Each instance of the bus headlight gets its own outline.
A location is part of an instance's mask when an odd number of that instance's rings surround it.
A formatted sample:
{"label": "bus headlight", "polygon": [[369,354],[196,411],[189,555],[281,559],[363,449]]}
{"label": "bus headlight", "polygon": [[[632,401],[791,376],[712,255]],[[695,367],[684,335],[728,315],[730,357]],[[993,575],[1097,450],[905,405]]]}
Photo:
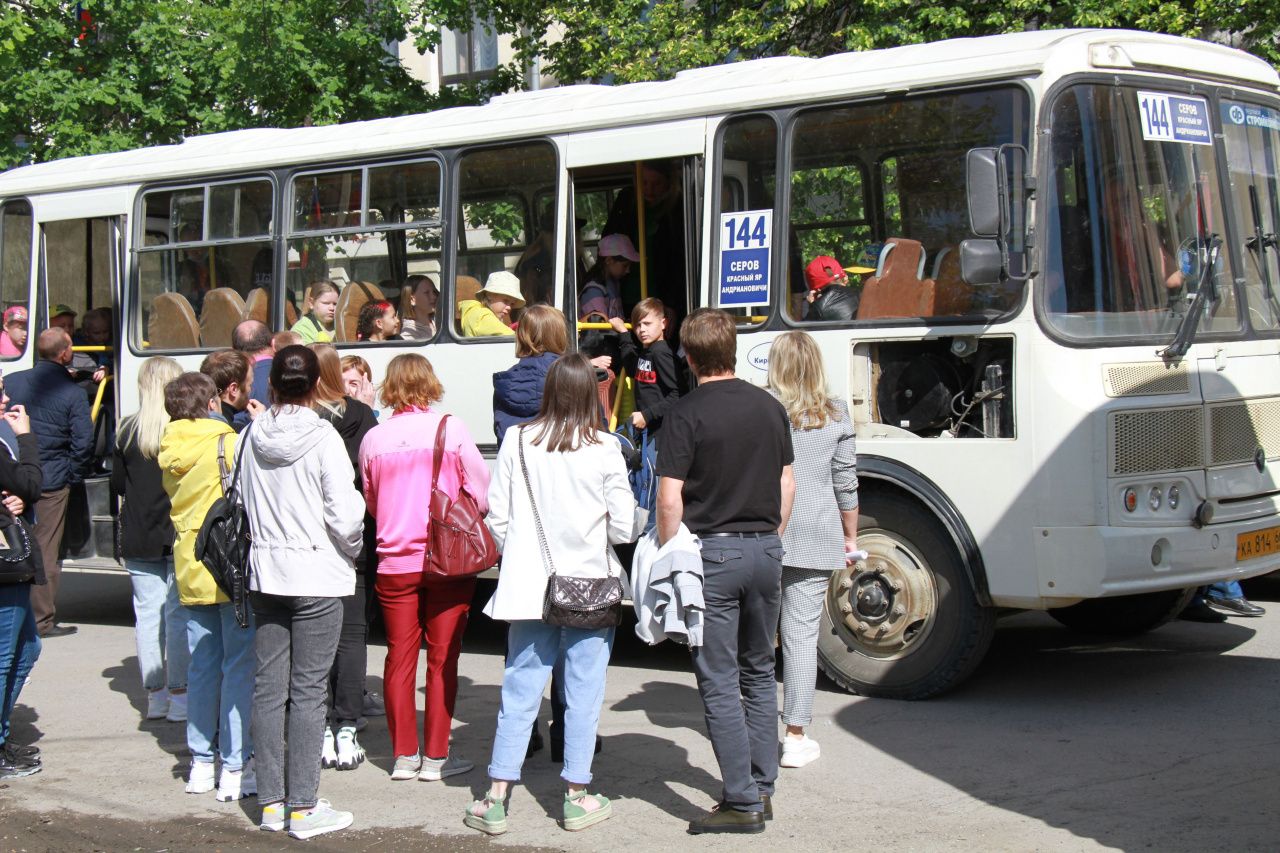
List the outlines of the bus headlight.
{"label": "bus headlight", "polygon": [[1148,495],[1148,505],[1152,512],[1156,512],[1161,508],[1163,501],[1163,492],[1159,486],[1152,486]]}
{"label": "bus headlight", "polygon": [[1176,484],[1169,487],[1166,499],[1169,510],[1177,510],[1180,504],[1180,487]]}

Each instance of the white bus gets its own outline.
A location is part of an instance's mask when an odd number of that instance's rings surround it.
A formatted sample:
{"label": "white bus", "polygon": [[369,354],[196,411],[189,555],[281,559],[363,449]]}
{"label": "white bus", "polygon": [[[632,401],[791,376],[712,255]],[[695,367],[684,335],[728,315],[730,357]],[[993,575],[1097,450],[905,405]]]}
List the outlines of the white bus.
{"label": "white bus", "polygon": [[[516,270],[530,296],[550,300],[574,318],[582,256],[605,229],[631,231],[646,258],[644,284],[682,315],[699,306],[724,306],[740,317],[738,375],[762,384],[772,338],[793,327],[811,331],[824,351],[832,392],[847,400],[857,424],[863,544],[871,558],[832,577],[820,643],[821,666],[841,685],[865,695],[925,698],[963,681],[986,653],[998,612],[1037,608],[1080,630],[1143,632],[1173,616],[1196,585],[1280,569],[1280,246],[1280,102],[1276,70],[1256,57],[1209,43],[1130,31],[1062,30],[969,39],[821,58],[775,58],[683,72],[671,81],[616,86],[580,85],[498,97],[487,105],[340,126],[236,131],[154,148],[40,164],[0,175],[0,301],[28,306],[39,328],[54,304],[116,311],[114,412],[134,409],[137,364],[160,352],[193,367],[246,315],[285,329],[305,306],[307,285],[323,277],[343,283],[339,348],[366,357],[378,374],[389,358],[412,347],[429,356],[447,389],[444,404],[492,451],[491,374],[514,362],[511,339],[462,338],[455,309],[493,269]],[[354,343],[349,321],[364,300],[394,296],[410,273],[429,273],[441,288],[437,337],[426,343]],[[857,316],[845,323],[806,320],[804,264],[823,254],[854,268]],[[68,566],[110,558],[110,518],[92,480],[84,514],[97,520],[68,545]],[[30,364],[30,347],[5,370]]]}

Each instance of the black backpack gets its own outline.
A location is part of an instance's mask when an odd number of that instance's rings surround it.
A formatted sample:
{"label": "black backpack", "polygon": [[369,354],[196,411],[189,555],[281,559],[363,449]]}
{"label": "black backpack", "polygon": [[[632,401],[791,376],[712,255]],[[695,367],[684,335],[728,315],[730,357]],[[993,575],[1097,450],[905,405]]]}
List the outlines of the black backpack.
{"label": "black backpack", "polygon": [[[233,605],[237,622],[242,627],[248,626],[248,591],[251,537],[247,514],[237,491],[240,466],[249,449],[243,446],[229,477],[225,457],[225,433],[218,437],[218,461],[223,493],[210,507],[197,535],[194,551],[196,559],[203,563],[222,592],[227,595]],[[240,441],[247,441],[249,431],[247,427]]]}

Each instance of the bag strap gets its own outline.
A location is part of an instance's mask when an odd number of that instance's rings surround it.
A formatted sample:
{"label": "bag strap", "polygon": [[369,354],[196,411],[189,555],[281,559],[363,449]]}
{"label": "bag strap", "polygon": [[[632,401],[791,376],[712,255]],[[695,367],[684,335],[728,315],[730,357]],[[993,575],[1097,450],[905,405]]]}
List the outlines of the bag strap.
{"label": "bag strap", "polygon": [[525,425],[520,426],[518,438],[518,449],[521,468],[526,487],[544,563],[544,567],[548,572],[548,576],[554,576],[556,573],[532,488],[524,452],[524,439]]}
{"label": "bag strap", "polygon": [[432,493],[436,490],[444,455],[445,431],[446,423],[450,415],[446,413],[439,423],[434,443],[433,462]]}
{"label": "bag strap", "polygon": [[230,477],[231,473],[226,463],[225,452],[225,443],[226,433],[218,434],[217,447],[217,457],[221,487],[224,495],[227,494],[230,488]]}
{"label": "bag strap", "polygon": [[[248,439],[251,431],[252,423],[241,433],[240,442],[240,452],[237,454],[229,485],[224,487],[224,495],[234,503],[236,498],[239,473],[244,457],[249,452]],[[220,467],[225,466],[223,450],[226,433],[219,434],[219,459]]]}

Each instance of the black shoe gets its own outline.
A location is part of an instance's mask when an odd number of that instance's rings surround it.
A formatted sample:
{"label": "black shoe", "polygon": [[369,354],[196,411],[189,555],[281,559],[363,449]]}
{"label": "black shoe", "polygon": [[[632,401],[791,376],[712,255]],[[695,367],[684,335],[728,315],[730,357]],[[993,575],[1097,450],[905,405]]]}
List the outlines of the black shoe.
{"label": "black shoe", "polygon": [[1197,596],[1186,606],[1178,617],[1183,620],[1206,623],[1221,623],[1226,621],[1226,616],[1210,607],[1203,596]]}
{"label": "black shoe", "polygon": [[40,753],[40,748],[34,745],[27,745],[17,744],[10,741],[5,744],[3,748],[5,753],[24,759],[35,758],[39,759]]}
{"label": "black shoe", "polygon": [[55,624],[40,635],[43,638],[52,638],[73,635],[78,632],[78,628],[74,626],[59,624]]}
{"label": "black shoe", "polygon": [[544,740],[539,729],[536,720],[533,726],[526,753],[526,759],[532,757],[532,755],[544,748]]}
{"label": "black shoe", "polygon": [[1242,596],[1234,598],[1218,598],[1211,595],[1204,598],[1208,606],[1229,616],[1250,617],[1259,617],[1265,614],[1265,609],[1250,602]]}
{"label": "black shoe", "polygon": [[24,761],[20,763],[15,763],[6,755],[0,755],[0,780],[21,778],[41,772],[42,766],[38,759]]}
{"label": "black shoe", "polygon": [[749,812],[736,810],[722,803],[712,808],[707,815],[689,823],[687,831],[691,834],[718,833],[760,833],[766,829],[764,812]]}
{"label": "black shoe", "polygon": [[385,703],[381,695],[376,692],[366,690],[363,695],[363,716],[367,717],[386,716]]}
{"label": "black shoe", "polygon": [[771,801],[771,795],[762,795],[763,811],[764,819],[767,821],[772,821],[774,816]]}

